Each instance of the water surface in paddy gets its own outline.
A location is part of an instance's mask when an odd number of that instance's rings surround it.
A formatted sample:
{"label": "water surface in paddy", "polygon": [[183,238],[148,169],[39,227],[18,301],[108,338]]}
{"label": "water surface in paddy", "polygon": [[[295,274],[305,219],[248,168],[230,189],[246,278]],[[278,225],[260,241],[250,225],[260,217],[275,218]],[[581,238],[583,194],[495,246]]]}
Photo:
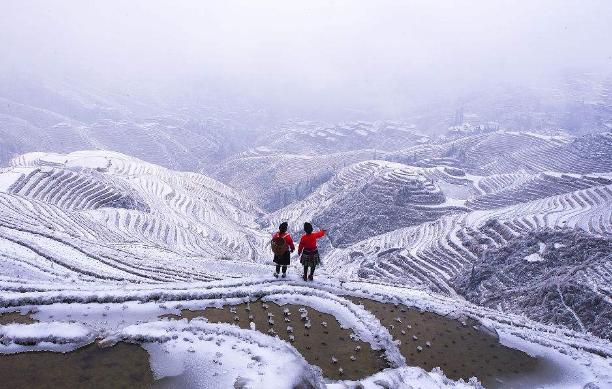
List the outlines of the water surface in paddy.
{"label": "water surface in paddy", "polygon": [[[401,342],[399,347],[409,366],[419,366],[428,371],[439,366],[447,377],[454,379],[476,377],[488,388],[531,388],[534,382],[553,382],[561,375],[558,367],[549,361],[533,357],[524,352],[501,344],[495,334],[481,327],[474,319],[458,320],[404,306],[349,297],[352,301],[363,306],[378,318],[396,340]],[[169,317],[192,319],[196,317],[206,317],[210,322],[233,323],[243,328],[250,328],[250,321],[254,322],[257,330],[291,342],[308,362],[321,368],[325,376],[331,379],[346,379],[357,380],[371,375],[388,367],[381,351],[372,350],[369,344],[354,340],[351,331],[342,329],[334,317],[309,308],[295,305],[279,305],[258,301],[253,303],[198,310],[183,310],[180,315],[165,315]],[[306,309],[312,326],[307,330],[300,318],[300,309]],[[294,328],[292,334],[287,331],[287,324]],[[274,324],[268,322],[269,318],[273,318]]]}
{"label": "water surface in paddy", "polygon": [[394,338],[401,341],[400,349],[409,366],[418,366],[428,371],[439,366],[446,376],[455,380],[462,378],[466,380],[475,375],[486,388],[518,388],[532,389],[535,382],[551,384],[563,376],[560,367],[550,361],[533,357],[522,351],[501,344],[496,334],[486,330],[474,319],[460,321],[429,312],[423,312],[407,306],[383,303],[372,300],[347,297],[357,304],[362,305],[379,319],[382,325],[386,327]]}
{"label": "water surface in paddy", "polygon": [[136,344],[119,343],[109,348],[101,348],[94,343],[68,353],[50,352],[27,352],[0,356],[0,381],[2,387],[15,389],[22,388],[148,388],[153,384],[153,376],[149,364],[149,354],[142,348]]}
{"label": "water surface in paddy", "polygon": [[[563,376],[562,368],[550,360],[532,357],[521,351],[502,345],[496,335],[481,328],[475,320],[460,321],[405,306],[349,297],[354,303],[362,305],[379,319],[395,339],[401,342],[399,347],[409,366],[419,366],[428,371],[439,366],[448,377],[454,379],[476,377],[488,388],[531,388],[536,383],[553,384]],[[372,350],[369,344],[355,339],[351,330],[342,328],[334,317],[311,308],[297,305],[279,305],[268,302],[257,301],[252,303],[199,310],[182,310],[181,315],[163,315],[169,318],[185,318],[206,317],[210,322],[232,323],[244,328],[251,328],[251,322],[255,324],[257,330],[291,342],[309,363],[320,367],[327,378],[357,380],[371,375],[388,367],[383,350]],[[65,354],[52,352],[31,352],[0,356],[0,377],[3,387],[24,388],[51,387],[150,387],[153,383],[153,376],[150,370],[148,353],[137,345],[121,343],[104,350],[93,344]],[[0,315],[0,325],[15,323],[29,324],[35,322],[28,314],[9,312]],[[303,321],[300,315],[307,313],[308,321]]]}
{"label": "water surface in paddy", "polygon": [[[382,351],[372,350],[369,343],[363,342],[355,339],[351,330],[341,328],[334,316],[317,311],[311,308],[288,304],[282,306],[269,302],[256,301],[249,304],[232,305],[221,308],[207,308],[203,310],[182,310],[180,317],[176,315],[164,315],[164,317],[192,319],[196,317],[204,317],[213,323],[232,323],[246,329],[250,328],[250,321],[254,322],[257,330],[280,338],[291,343],[310,364],[318,366],[322,369],[324,376],[333,379],[358,379],[366,377],[389,367]],[[308,321],[302,320],[300,309],[307,311]],[[305,325],[310,321],[310,329]],[[273,324],[269,323],[272,318]]]}

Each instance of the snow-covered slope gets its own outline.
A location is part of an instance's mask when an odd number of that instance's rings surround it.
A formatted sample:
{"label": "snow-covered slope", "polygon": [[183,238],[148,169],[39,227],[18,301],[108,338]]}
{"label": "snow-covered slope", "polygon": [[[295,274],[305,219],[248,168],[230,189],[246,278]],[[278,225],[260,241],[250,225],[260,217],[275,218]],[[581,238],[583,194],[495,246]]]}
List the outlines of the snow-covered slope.
{"label": "snow-covered slope", "polygon": [[238,155],[225,161],[221,164],[205,169],[206,173],[231,187],[243,192],[264,209],[270,211],[275,211],[307,196],[341,169],[353,163],[377,158],[382,153],[371,150],[364,150],[339,153],[316,155],[286,154],[259,148]]}
{"label": "snow-covered slope", "polygon": [[478,304],[522,313],[534,319],[549,323],[558,323],[578,331],[589,331],[600,337],[612,340],[612,306],[605,301],[612,291],[612,237],[597,237],[579,230],[542,230],[535,233],[531,232],[512,239],[506,244],[486,251],[469,272],[459,274],[452,282],[454,287],[469,300]]}
{"label": "snow-covered slope", "polygon": [[418,224],[437,219],[446,214],[466,211],[461,202],[447,197],[429,176],[429,172],[423,169],[386,161],[369,160],[351,165],[341,170],[302,201],[296,202],[272,214],[273,225],[285,220],[311,220],[318,226],[328,228],[333,246],[344,246],[374,235],[394,230],[398,228]]}
{"label": "snow-covered slope", "polygon": [[588,188],[612,184],[612,175],[608,174],[569,174],[553,172],[546,172],[535,174],[527,174],[527,173],[492,175],[484,177],[475,183],[475,187],[480,193],[467,201],[466,206],[476,209],[486,209],[497,208],[529,201]]}
{"label": "snow-covered slope", "polygon": [[243,148],[242,143],[249,132],[238,135],[247,123],[256,123],[257,114],[237,105],[228,110],[215,105],[204,105],[202,95],[193,108],[185,102],[174,108],[169,95],[163,105],[158,99],[144,98],[126,92],[129,88],[119,91],[101,91],[88,85],[51,79],[40,79],[7,73],[0,75],[0,164],[4,165],[14,156],[28,152],[40,151],[65,153],[89,149],[100,149],[113,150],[152,162],[168,168],[196,171],[206,164],[220,159]]}
{"label": "snow-covered slope", "polygon": [[327,125],[321,123],[305,121],[297,121],[293,120],[285,123],[264,133],[255,140],[256,144],[273,151],[297,154],[326,154],[356,150],[373,149],[384,151],[399,150],[420,143],[428,141],[429,137],[416,131],[413,125],[401,122],[386,121],[370,122],[361,121]]}
{"label": "snow-covered slope", "polygon": [[[359,340],[384,353],[389,369],[359,380],[365,388],[386,382],[388,387],[477,387],[475,381],[464,383],[446,379],[444,369],[427,371],[411,365],[409,354],[402,354],[394,330],[357,300],[364,297],[396,308],[399,303],[459,319],[458,325],[468,316],[495,330],[503,341],[579,374],[557,380],[568,387],[582,387],[590,382],[605,386],[611,382],[604,359],[612,354],[609,341],[600,335],[609,327],[609,286],[612,282],[608,252],[597,266],[570,263],[580,268],[580,288],[566,304],[551,304],[547,315],[538,316],[529,304],[547,299],[540,277],[524,277],[535,297],[518,306],[505,301],[516,296],[492,286],[521,284],[522,269],[540,268],[540,257],[550,259],[550,253],[529,250],[520,266],[508,267],[513,283],[505,283],[503,273],[489,279],[491,254],[504,258],[504,250],[538,234],[581,235],[589,248],[599,248],[612,237],[612,183],[609,135],[603,134],[578,138],[498,131],[435,141],[390,151],[360,149],[314,155],[288,154],[277,149],[256,148],[206,168],[212,176],[172,170],[116,152],[83,151],[66,154],[38,152],[15,156],[0,172],[0,313],[20,309],[42,323],[0,325],[0,353],[46,349],[68,351],[96,339],[106,345],[119,341],[145,344],[160,377],[172,374],[162,368],[187,360],[203,381],[232,385],[249,383],[288,386],[274,378],[281,367],[273,356],[288,360],[294,374],[287,380],[312,387],[351,388],[357,382],[325,379],[316,364],[306,360],[292,344],[258,333],[271,329],[207,323],[201,319],[168,320],[159,316],[181,314],[181,310],[262,301],[297,305],[332,315]],[[304,220],[328,229],[330,235],[320,243],[324,266],[316,271],[316,283],[304,282],[294,274],[300,270],[294,258],[287,280],[271,278],[269,235],[285,219],[296,234]],[[455,280],[468,278],[475,266],[482,283],[475,289],[466,290]],[[587,301],[603,307],[603,315],[582,315]],[[546,268],[564,278],[567,267],[546,262]],[[413,354],[431,347],[415,334]],[[594,318],[593,336],[585,325],[571,325],[577,316],[580,322]],[[461,294],[488,308],[465,302]],[[561,283],[563,297],[572,289]]]}
{"label": "snow-covered slope", "polygon": [[[232,267],[229,263],[225,266],[222,260],[237,260],[241,262],[259,262],[268,237],[261,232],[258,224],[261,213],[256,206],[225,185],[199,174],[175,172],[117,153],[90,151],[67,154],[30,153],[14,159],[10,168],[3,169],[0,174],[2,186],[0,215],[3,241],[17,252],[3,250],[0,255],[18,260],[18,253],[27,252],[29,257],[42,259],[44,263],[32,265],[39,268],[55,263],[63,270],[67,268],[90,277],[125,279],[131,280],[149,277],[154,279],[204,277],[207,270],[199,265],[195,274],[187,275],[183,271],[199,261],[221,262],[213,267]],[[118,269],[106,269],[105,261],[122,262]],[[97,266],[106,270],[99,273]]]}
{"label": "snow-covered slope", "polygon": [[[445,216],[435,221],[400,229],[364,240],[347,247],[333,250],[327,257],[327,264],[332,272],[354,279],[372,279],[421,287],[453,294],[453,290],[447,283],[449,278],[461,272],[468,271],[471,265],[486,248],[503,244],[514,236],[543,228],[578,228],[593,234],[608,236],[612,234],[612,185],[604,185],[501,208]],[[596,282],[601,283],[612,282],[608,277],[597,277]]]}
{"label": "snow-covered slope", "polygon": [[481,175],[552,171],[583,174],[611,172],[612,166],[609,156],[612,152],[612,136],[609,132],[585,135],[577,138],[566,136],[547,136],[529,132],[497,131],[493,132],[440,140],[424,145],[411,147],[392,154],[387,158],[410,164],[417,164],[427,166],[443,164],[459,167],[471,173]]}

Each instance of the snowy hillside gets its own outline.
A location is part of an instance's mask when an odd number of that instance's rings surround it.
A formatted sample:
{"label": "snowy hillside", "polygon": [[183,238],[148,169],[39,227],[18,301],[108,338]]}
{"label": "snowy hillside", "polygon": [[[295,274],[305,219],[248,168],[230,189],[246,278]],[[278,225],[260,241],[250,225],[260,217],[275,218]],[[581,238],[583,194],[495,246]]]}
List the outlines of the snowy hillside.
{"label": "snowy hillside", "polygon": [[340,171],[302,201],[296,202],[272,214],[275,225],[282,220],[312,220],[315,224],[329,227],[331,240],[334,246],[345,246],[368,237],[407,226],[414,225],[437,219],[446,214],[465,211],[461,200],[450,199],[428,176],[428,172],[423,169],[390,162],[369,160],[348,166]]}
{"label": "snowy hillside", "polygon": [[224,183],[245,193],[264,209],[270,211],[277,210],[307,196],[342,168],[353,163],[376,158],[380,153],[369,150],[364,150],[342,153],[315,155],[285,154],[261,148],[242,153],[225,161],[220,165],[205,169],[204,172]]}
{"label": "snowy hillside", "polygon": [[[328,257],[328,264],[337,272],[349,277],[375,279],[388,282],[396,282],[451,293],[453,289],[446,283],[449,278],[461,272],[469,271],[471,265],[486,248],[503,244],[516,235],[534,232],[542,228],[579,228],[597,235],[612,236],[612,186],[606,185],[531,201],[503,208],[444,216],[438,220],[417,226],[403,228],[358,242],[348,247],[333,250]],[[610,281],[609,275],[599,281],[603,284]]]}
{"label": "snowy hillside", "polygon": [[[212,175],[175,171],[114,151],[80,151],[67,154],[36,152],[15,156],[0,172],[0,261],[4,270],[0,279],[0,353],[40,350],[120,353],[135,359],[128,365],[141,367],[142,382],[177,386],[213,384],[217,386],[334,388],[369,387],[534,387],[581,387],[590,383],[603,387],[612,383],[607,360],[612,354],[609,340],[611,267],[612,182],[609,135],[550,138],[531,133],[497,131],[426,142],[392,151],[362,149],[305,155],[258,147],[209,166]],[[296,239],[303,220],[328,229],[329,236],[320,242],[324,266],[317,270],[314,283],[301,281],[295,257],[286,280],[271,277],[269,235],[286,219]],[[78,353],[49,354],[47,358],[77,358]],[[289,365],[292,372],[279,382],[278,375]],[[569,252],[581,244],[582,260]],[[72,363],[53,359],[27,363]],[[134,385],[127,376],[114,385]],[[550,274],[555,274],[556,286],[547,285]],[[106,375],[121,377],[121,372],[109,371]],[[559,372],[575,371],[570,378]],[[502,261],[507,270],[497,272]]]}
{"label": "snowy hillside", "polygon": [[325,154],[355,150],[370,149],[385,151],[392,151],[397,150],[428,141],[429,137],[415,130],[415,126],[407,123],[388,121],[368,122],[360,121],[329,125],[315,122],[301,121],[294,120],[284,123],[278,127],[267,131],[255,140],[255,143],[274,151],[297,154]]}
{"label": "snowy hillside", "polygon": [[579,331],[589,331],[609,340],[612,336],[612,308],[605,300],[612,290],[609,281],[612,270],[612,239],[592,236],[581,231],[571,231],[543,231],[513,238],[506,244],[494,249],[487,250],[469,272],[461,274],[453,282],[457,289],[471,301],[480,305],[493,306],[502,305],[507,309],[524,313],[528,316],[549,323],[559,323]]}
{"label": "snowy hillside", "polygon": [[77,388],[196,389],[612,389],[612,13],[612,1],[468,1],[469,6],[449,1],[260,0],[256,1],[0,1],[0,389]]}
{"label": "snowy hillside", "polygon": [[243,137],[237,135],[246,122],[257,127],[258,113],[236,104],[231,111],[215,105],[205,105],[172,107],[120,91],[106,92],[78,83],[16,76],[10,73],[0,76],[0,164],[4,165],[14,156],[28,152],[72,152],[80,150],[103,149],[120,152],[174,169],[197,171],[205,164],[225,157],[231,153],[244,148]]}
{"label": "snowy hillside", "polygon": [[[222,184],[199,174],[175,172],[117,153],[91,151],[66,154],[30,153],[11,160],[11,166],[0,171],[1,199],[2,239],[11,250],[3,250],[0,255],[19,268],[23,266],[19,258],[20,253],[43,260],[48,265],[52,263],[57,275],[69,269],[93,277],[131,280],[152,278],[157,280],[217,277],[198,262],[224,259],[251,262],[260,261],[267,238],[258,225],[259,210],[233,190]],[[33,272],[42,265],[31,263]],[[16,271],[21,279],[28,275]],[[217,266],[225,267],[222,260]],[[188,275],[183,271],[192,268]]]}

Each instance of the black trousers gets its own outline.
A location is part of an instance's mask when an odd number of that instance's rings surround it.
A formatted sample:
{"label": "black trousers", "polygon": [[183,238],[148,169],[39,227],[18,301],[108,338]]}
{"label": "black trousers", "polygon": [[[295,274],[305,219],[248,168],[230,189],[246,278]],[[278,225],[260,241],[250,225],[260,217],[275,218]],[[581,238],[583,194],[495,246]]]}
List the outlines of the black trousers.
{"label": "black trousers", "polygon": [[276,263],[276,273],[279,273],[282,267],[282,272],[286,274],[287,267],[290,263],[290,254],[291,254],[289,250],[287,250],[283,255],[277,256],[275,254],[274,261],[275,265]]}
{"label": "black trousers", "polygon": [[312,266],[304,265],[304,276],[306,277],[308,273],[308,269],[310,266],[310,276],[313,276],[314,274],[315,269],[316,265],[310,265]]}

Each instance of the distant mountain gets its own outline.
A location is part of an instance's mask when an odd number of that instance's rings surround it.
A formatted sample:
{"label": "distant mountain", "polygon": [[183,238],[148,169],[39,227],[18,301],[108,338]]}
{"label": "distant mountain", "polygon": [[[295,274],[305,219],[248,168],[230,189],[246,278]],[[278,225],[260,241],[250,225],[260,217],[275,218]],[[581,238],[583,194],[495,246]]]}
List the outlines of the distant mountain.
{"label": "distant mountain", "polygon": [[329,154],[315,155],[288,154],[258,150],[252,150],[228,159],[217,165],[210,165],[204,172],[224,183],[243,192],[264,209],[268,211],[274,211],[304,198],[344,167],[353,163],[375,158],[380,152],[365,150]]}
{"label": "distant mountain", "polygon": [[421,166],[449,165],[463,169],[470,173],[482,175],[528,172],[533,173],[551,171],[585,174],[612,171],[612,163],[608,157],[612,151],[612,133],[606,132],[574,137],[559,135],[550,136],[529,132],[501,131],[496,131],[447,139],[443,138],[421,146],[412,147],[390,154],[386,159]]}
{"label": "distant mountain", "polygon": [[390,151],[397,150],[417,144],[429,141],[429,137],[417,131],[413,124],[395,121],[380,121],[372,122],[360,121],[329,125],[315,122],[293,120],[264,132],[253,142],[266,150],[290,154],[315,155],[326,154],[368,149],[384,151]]}
{"label": "distant mountain", "polygon": [[243,123],[256,122],[257,113],[245,110],[240,112],[228,112],[219,107],[202,105],[194,109],[187,107],[173,107],[148,101],[143,101],[127,93],[104,93],[89,87],[71,83],[4,76],[0,78],[0,163],[4,164],[15,155],[33,151],[70,152],[86,149],[110,150],[127,154],[170,168],[195,171],[207,163],[219,160],[243,149],[243,143],[252,131],[243,131]]}

